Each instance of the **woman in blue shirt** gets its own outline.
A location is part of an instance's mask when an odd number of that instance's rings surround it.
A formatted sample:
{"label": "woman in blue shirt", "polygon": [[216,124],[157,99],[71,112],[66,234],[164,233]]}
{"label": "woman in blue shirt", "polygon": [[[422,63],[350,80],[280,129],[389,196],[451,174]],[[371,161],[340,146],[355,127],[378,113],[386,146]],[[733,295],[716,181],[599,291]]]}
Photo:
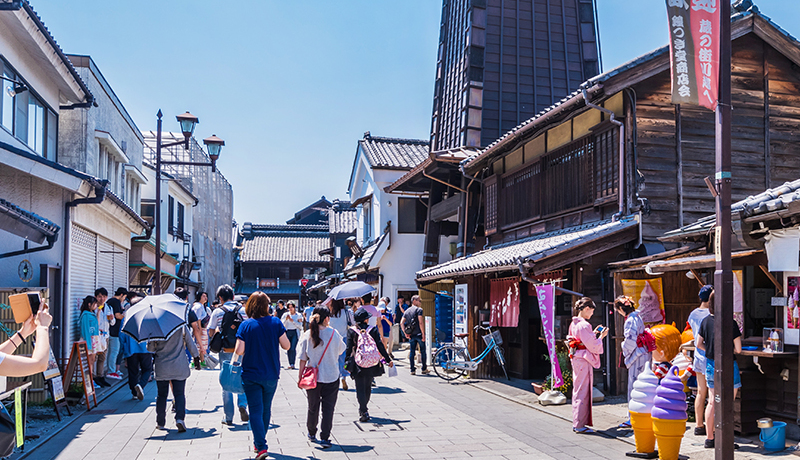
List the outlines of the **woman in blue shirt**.
{"label": "woman in blue shirt", "polygon": [[278,318],[270,315],[270,298],[262,292],[256,292],[249,297],[244,309],[249,319],[241,324],[237,332],[237,340],[234,352],[236,356],[242,356],[242,381],[250,412],[250,425],[257,454],[256,459],[261,460],[268,458],[266,434],[270,422],[272,401],[277,388],[280,370],[280,361],[279,346],[285,350],[290,349],[290,342],[286,334],[286,329]]}
{"label": "woman in blue shirt", "polygon": [[[87,296],[82,300],[80,320],[80,334],[81,340],[85,341],[87,348],[90,368],[94,369],[96,348],[100,340],[100,332],[97,317],[95,311],[97,308],[97,299],[92,296]],[[102,385],[95,376],[95,382],[98,387]]]}

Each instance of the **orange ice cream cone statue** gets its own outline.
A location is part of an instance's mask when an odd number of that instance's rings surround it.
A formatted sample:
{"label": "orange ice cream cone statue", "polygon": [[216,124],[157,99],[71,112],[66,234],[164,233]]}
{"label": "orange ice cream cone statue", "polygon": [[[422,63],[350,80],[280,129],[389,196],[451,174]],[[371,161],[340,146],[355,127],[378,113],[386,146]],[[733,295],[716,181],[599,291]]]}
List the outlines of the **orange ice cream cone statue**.
{"label": "orange ice cream cone statue", "polygon": [[658,444],[659,460],[678,460],[682,439],[686,429],[687,413],[687,406],[683,389],[683,384],[680,379],[677,366],[673,366],[666,377],[662,380],[656,391],[656,396],[653,403],[653,408],[651,413],[654,433]]}

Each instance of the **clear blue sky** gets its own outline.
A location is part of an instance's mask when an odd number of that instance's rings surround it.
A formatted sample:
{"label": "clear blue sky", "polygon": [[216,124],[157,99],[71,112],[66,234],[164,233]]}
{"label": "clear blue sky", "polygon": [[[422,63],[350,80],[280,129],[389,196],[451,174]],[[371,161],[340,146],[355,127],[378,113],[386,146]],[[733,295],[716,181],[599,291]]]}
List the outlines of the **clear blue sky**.
{"label": "clear blue sky", "polygon": [[[321,196],[344,199],[357,142],[367,130],[374,135],[428,139],[441,6],[441,0],[343,0],[247,0],[236,2],[185,0],[124,2],[91,0],[30,0],[66,53],[91,55],[141,130],[155,129],[155,114],[160,107],[166,116],[165,129],[178,131],[174,116],[188,110],[201,119],[195,135],[201,139],[215,133],[227,141],[218,165],[234,188],[235,217],[238,222],[279,223]],[[604,69],[608,70],[667,43],[666,9],[664,0],[598,0]],[[800,36],[800,0],[755,0],[760,9],[793,35]]]}

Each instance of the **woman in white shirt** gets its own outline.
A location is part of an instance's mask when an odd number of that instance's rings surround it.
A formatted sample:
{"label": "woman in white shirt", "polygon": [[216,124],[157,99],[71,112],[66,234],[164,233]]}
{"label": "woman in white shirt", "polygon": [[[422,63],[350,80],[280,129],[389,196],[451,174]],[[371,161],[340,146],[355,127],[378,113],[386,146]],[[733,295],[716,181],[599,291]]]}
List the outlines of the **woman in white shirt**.
{"label": "woman in white shirt", "polygon": [[281,320],[286,330],[286,335],[290,342],[290,347],[287,351],[287,355],[289,363],[289,369],[295,369],[296,355],[296,348],[299,336],[303,329],[303,318],[301,314],[297,312],[294,304],[291,301],[288,305],[289,311],[283,314]]}
{"label": "woman in white shirt", "polygon": [[302,376],[307,363],[317,367],[318,371],[316,388],[307,390],[308,405],[307,424],[308,431],[307,436],[310,441],[317,441],[316,437],[320,408],[322,408],[322,420],[320,434],[320,444],[323,449],[331,448],[330,433],[332,428],[334,411],[338,395],[339,374],[338,357],[346,349],[342,336],[330,326],[330,313],[326,307],[315,307],[312,313],[309,325],[309,330],[304,333],[300,342],[300,361],[298,382]]}

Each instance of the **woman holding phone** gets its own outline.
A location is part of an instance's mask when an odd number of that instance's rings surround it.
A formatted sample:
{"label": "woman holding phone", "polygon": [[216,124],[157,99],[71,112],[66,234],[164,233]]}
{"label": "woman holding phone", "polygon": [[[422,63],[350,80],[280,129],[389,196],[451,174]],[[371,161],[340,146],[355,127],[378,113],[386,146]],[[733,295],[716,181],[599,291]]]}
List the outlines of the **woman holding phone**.
{"label": "woman holding phone", "polygon": [[[48,306],[42,303],[37,313],[29,317],[22,325],[21,329],[0,345],[0,375],[8,377],[24,377],[46,371],[50,353],[50,347],[48,329],[52,320]],[[36,334],[33,352],[30,357],[13,355],[14,351],[30,336]]]}
{"label": "woman holding phone", "polygon": [[568,343],[573,372],[573,393],[572,398],[573,420],[573,431],[577,433],[593,433],[594,431],[589,427],[593,425],[592,418],[592,403],[593,369],[600,368],[600,356],[603,352],[602,339],[608,334],[608,330],[599,326],[593,330],[588,320],[592,317],[596,307],[593,301],[586,296],[576,302],[574,309],[574,316],[569,328]]}

